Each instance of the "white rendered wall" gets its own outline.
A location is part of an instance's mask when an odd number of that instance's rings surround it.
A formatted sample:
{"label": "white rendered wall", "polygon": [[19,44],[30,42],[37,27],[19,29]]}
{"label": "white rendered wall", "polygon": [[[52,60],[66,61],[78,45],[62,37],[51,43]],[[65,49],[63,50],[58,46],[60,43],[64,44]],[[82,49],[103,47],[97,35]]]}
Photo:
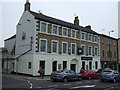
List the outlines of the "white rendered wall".
{"label": "white rendered wall", "polygon": [[[35,20],[33,15],[27,11],[25,11],[22,16],[19,22],[18,23],[16,29],[17,27],[16,38],[16,53],[15,51],[16,55],[20,56],[18,55],[22,54],[30,49],[30,45],[31,39],[32,36],[34,40],[35,38],[35,32],[36,28],[35,24],[36,26]],[[22,38],[23,31],[26,35],[26,37],[23,41]],[[32,49],[34,46],[34,42],[32,45],[33,46]]]}
{"label": "white rendered wall", "polygon": [[[45,75],[50,75],[52,71],[52,63],[53,61],[57,61],[57,71],[58,69],[58,64],[62,64],[60,65],[63,66],[63,61],[67,61],[67,69],[70,69],[70,64],[73,62],[70,62],[74,59],[77,59],[78,61],[76,68],[76,72],[79,73],[80,69],[81,69],[82,65],[81,57],[80,56],[66,55],[62,55],[48,54],[44,55],[46,54],[35,54],[34,57],[33,66],[34,70],[33,68],[33,73],[34,75],[32,76],[40,75],[38,73],[39,67],[39,63],[41,60],[45,61]],[[92,63],[93,63],[92,67],[95,66],[95,61],[98,61],[98,70],[101,66],[100,61],[100,57],[95,57],[97,58],[93,58]],[[87,61],[85,61],[86,63],[87,66]],[[96,70],[94,67],[93,70]],[[63,68],[62,66],[61,68]],[[89,68],[89,65],[88,66]]]}

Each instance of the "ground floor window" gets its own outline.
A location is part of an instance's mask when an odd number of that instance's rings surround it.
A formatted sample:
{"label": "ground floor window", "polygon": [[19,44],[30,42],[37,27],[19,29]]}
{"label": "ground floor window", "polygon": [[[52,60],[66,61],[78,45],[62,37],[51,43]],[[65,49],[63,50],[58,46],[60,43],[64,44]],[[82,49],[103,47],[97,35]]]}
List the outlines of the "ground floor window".
{"label": "ground floor window", "polygon": [[55,62],[52,62],[52,71],[57,71],[57,61],[53,61]]}
{"label": "ground floor window", "polygon": [[63,61],[63,71],[66,67],[67,70],[67,61]]}
{"label": "ground floor window", "polygon": [[43,67],[41,68],[45,69],[45,61],[42,60],[41,62],[40,60],[39,67]]}
{"label": "ground floor window", "polygon": [[82,64],[82,69],[85,69],[85,61],[83,61]]}
{"label": "ground floor window", "polygon": [[92,63],[93,62],[89,61],[89,69],[92,70]]}
{"label": "ground floor window", "polygon": [[31,69],[31,62],[28,62],[28,69]]}
{"label": "ground floor window", "polygon": [[95,61],[95,69],[98,69],[98,61]]}

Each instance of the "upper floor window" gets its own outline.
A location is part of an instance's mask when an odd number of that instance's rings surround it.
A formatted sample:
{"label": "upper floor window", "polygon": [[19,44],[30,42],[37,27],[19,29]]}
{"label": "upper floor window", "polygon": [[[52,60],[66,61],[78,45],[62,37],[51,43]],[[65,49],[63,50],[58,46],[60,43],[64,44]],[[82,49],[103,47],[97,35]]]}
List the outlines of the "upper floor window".
{"label": "upper floor window", "polygon": [[66,42],[62,42],[62,52],[63,54],[67,54],[68,52],[68,43]]}
{"label": "upper floor window", "polygon": [[81,45],[81,47],[83,51],[83,55],[87,54],[86,53],[85,51],[86,49],[85,45]]}
{"label": "upper floor window", "polygon": [[52,52],[54,53],[58,53],[58,41],[52,40]]}
{"label": "upper floor window", "polygon": [[47,40],[45,39],[40,39],[40,51],[43,52],[47,52]]}
{"label": "upper floor window", "polygon": [[47,24],[45,22],[41,22],[41,30],[39,31],[44,32],[46,33],[47,31]]}
{"label": "upper floor window", "polygon": [[90,34],[88,34],[88,41],[92,41],[92,35]]}
{"label": "upper floor window", "polygon": [[81,34],[81,39],[84,40],[85,40],[85,33],[83,31]]}
{"label": "upper floor window", "polygon": [[62,35],[64,36],[68,36],[68,29],[64,27],[62,29]]}
{"label": "upper floor window", "polygon": [[94,42],[98,42],[98,36],[94,36]]}
{"label": "upper floor window", "polygon": [[97,56],[98,56],[98,47],[95,47],[94,50],[94,55]]}
{"label": "upper floor window", "polygon": [[71,30],[71,37],[76,38],[76,31],[75,30]]}
{"label": "upper floor window", "polygon": [[58,34],[58,26],[57,25],[53,25],[52,28],[52,33],[54,34]]}
{"label": "upper floor window", "polygon": [[77,44],[73,43],[71,45],[71,54],[76,54],[76,45]]}
{"label": "upper floor window", "polygon": [[92,55],[92,47],[90,45],[88,48],[88,55]]}

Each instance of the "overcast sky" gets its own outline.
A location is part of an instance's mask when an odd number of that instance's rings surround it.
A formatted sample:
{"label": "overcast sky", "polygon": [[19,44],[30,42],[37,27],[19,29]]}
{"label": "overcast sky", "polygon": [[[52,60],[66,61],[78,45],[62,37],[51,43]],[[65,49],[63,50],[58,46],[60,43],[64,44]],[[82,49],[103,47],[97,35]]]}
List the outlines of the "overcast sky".
{"label": "overcast sky", "polygon": [[[108,33],[110,30],[114,30],[113,34],[112,32],[111,35],[113,37],[118,38],[118,0],[106,0],[102,1],[100,0],[94,1],[89,0],[89,2],[85,0],[84,2],[82,1],[74,0],[74,2],[70,0],[69,2],[67,1],[63,1],[63,0],[55,2],[55,0],[50,0],[48,3],[48,0],[45,0],[44,2],[40,0],[39,1],[35,0],[29,0],[29,1],[31,4],[31,10],[37,12],[40,10],[43,14],[59,19],[72,23],[74,22],[74,17],[77,16],[79,17],[81,27],[82,26],[91,25],[91,26],[94,31],[108,35]],[[16,0],[2,0],[2,1],[0,4],[0,39],[0,47],[3,47],[4,45],[4,40],[8,38],[16,33],[16,26],[24,10],[24,5],[26,1],[27,0],[20,0],[22,1]]]}

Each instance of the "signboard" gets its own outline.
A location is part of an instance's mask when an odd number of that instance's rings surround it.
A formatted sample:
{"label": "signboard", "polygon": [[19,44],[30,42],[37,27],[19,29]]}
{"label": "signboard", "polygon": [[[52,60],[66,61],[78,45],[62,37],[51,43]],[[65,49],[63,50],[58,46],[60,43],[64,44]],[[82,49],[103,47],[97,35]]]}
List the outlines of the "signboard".
{"label": "signboard", "polygon": [[92,60],[92,57],[81,57],[81,60]]}

